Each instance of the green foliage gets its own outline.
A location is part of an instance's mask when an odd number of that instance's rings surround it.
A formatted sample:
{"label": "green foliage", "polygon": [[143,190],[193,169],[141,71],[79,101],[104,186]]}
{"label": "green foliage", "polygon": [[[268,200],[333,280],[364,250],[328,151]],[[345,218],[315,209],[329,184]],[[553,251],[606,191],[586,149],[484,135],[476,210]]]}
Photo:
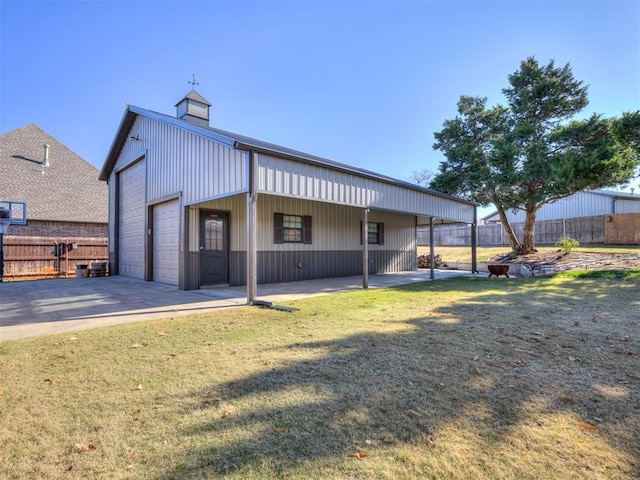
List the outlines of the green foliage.
{"label": "green foliage", "polygon": [[[618,118],[606,119],[596,114],[586,119],[573,119],[588,103],[587,86],[574,78],[570,66],[556,67],[553,61],[541,66],[533,57],[521,62],[519,70],[508,76],[509,87],[502,90],[508,105],[488,107],[486,98],[462,96],[458,103],[458,114],[453,120],[445,120],[442,131],[436,133],[433,148],[442,152],[446,157],[429,187],[486,205],[494,204],[501,215],[513,250],[520,253],[530,253],[534,247],[535,213],[544,205],[584,190],[611,187],[628,181],[640,165],[640,111],[628,112]],[[518,208],[526,212],[527,219],[522,244],[506,223],[505,211]]]}
{"label": "green foliage", "polygon": [[575,270],[577,271],[565,272],[558,274],[558,277],[584,278],[591,279],[620,280],[640,280],[640,270]]}
{"label": "green foliage", "polygon": [[565,253],[569,253],[573,250],[572,249],[579,246],[579,242],[575,239],[568,237],[561,237],[557,243],[556,246],[560,247]]}

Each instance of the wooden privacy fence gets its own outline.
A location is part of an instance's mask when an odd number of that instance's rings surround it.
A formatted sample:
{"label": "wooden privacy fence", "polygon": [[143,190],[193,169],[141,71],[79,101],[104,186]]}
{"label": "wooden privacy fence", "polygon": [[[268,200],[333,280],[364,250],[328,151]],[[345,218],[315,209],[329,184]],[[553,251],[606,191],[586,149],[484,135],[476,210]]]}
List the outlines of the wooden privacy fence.
{"label": "wooden privacy fence", "polygon": [[[606,244],[617,245],[640,244],[640,213],[627,213],[540,221],[536,221],[535,228],[535,244],[556,244],[561,237],[568,237],[573,238],[584,244]],[[434,227],[434,244],[442,246],[471,246],[471,227],[467,225],[452,225]],[[498,223],[477,226],[478,246],[508,246],[509,242],[502,225]],[[418,245],[429,245],[429,228],[419,228],[418,233]],[[511,224],[517,237],[522,240],[524,227],[523,223]]]}
{"label": "wooden privacy fence", "polygon": [[73,237],[63,238],[55,237],[4,235],[3,251],[4,255],[4,281],[49,278],[64,278],[76,276],[77,265],[88,265],[90,268],[92,263],[108,262],[108,240],[103,237]]}

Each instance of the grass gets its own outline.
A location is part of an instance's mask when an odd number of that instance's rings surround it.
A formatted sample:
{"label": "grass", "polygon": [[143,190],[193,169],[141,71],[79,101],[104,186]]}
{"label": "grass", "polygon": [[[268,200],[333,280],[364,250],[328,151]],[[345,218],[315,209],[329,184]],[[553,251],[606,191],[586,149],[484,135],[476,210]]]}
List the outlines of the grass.
{"label": "grass", "polygon": [[[435,246],[435,252],[441,255],[443,262],[471,262],[471,247],[441,246]],[[611,253],[626,254],[624,253],[640,254],[640,247],[636,246],[581,245],[572,249],[575,252]],[[498,255],[510,253],[511,251],[510,246],[500,246],[496,247],[477,247],[477,262],[487,262],[492,258]],[[554,251],[560,248],[554,245],[542,245],[537,247],[542,250],[550,250]],[[418,253],[429,253],[430,249],[428,246],[419,246]]]}
{"label": "grass", "polygon": [[198,478],[465,479],[628,479],[640,476],[640,374],[639,363],[640,271],[625,277],[604,272],[523,279],[465,278],[313,298],[287,303],[300,310],[290,313],[246,307],[208,314],[84,331],[73,334],[0,342],[0,470],[7,479],[194,479]]}

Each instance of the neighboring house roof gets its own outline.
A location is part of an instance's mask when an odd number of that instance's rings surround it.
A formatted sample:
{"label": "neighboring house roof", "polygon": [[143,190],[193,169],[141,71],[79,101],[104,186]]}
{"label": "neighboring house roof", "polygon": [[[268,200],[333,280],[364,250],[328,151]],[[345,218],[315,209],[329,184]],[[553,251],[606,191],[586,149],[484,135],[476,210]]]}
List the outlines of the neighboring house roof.
{"label": "neighboring house roof", "polygon": [[106,181],[115,167],[119,155],[127,139],[136,117],[140,115],[174,126],[223,144],[244,150],[250,150],[265,154],[320,166],[361,176],[415,190],[429,193],[433,195],[454,200],[467,205],[475,205],[475,203],[407,182],[402,181],[358,167],[302,152],[242,135],[211,127],[196,125],[187,121],[171,116],[129,105],[126,110],[117,133],[106,160],[100,173],[100,179]]}
{"label": "neighboring house roof", "polygon": [[602,190],[592,190],[584,192],[593,194],[606,196],[617,199],[621,199],[635,201],[640,201],[640,195],[625,192]]}
{"label": "neighboring house roof", "polygon": [[[92,165],[34,124],[29,125],[0,135],[0,200],[26,202],[27,220],[36,220],[99,223],[108,223],[108,185],[98,179],[98,170]],[[49,167],[43,167],[45,143],[49,145]]]}
{"label": "neighboring house roof", "polygon": [[[558,201],[550,204],[546,204],[541,208],[548,208],[558,202],[564,202],[579,201],[578,196],[593,195],[607,197],[614,200],[636,201],[640,202],[640,195],[626,192],[606,190],[586,190],[558,200]],[[499,221],[498,211],[497,210],[481,218],[481,221]],[[507,214],[515,212],[522,212],[519,210],[508,210]],[[606,212],[599,212],[602,214]],[[611,213],[610,211],[605,213]]]}

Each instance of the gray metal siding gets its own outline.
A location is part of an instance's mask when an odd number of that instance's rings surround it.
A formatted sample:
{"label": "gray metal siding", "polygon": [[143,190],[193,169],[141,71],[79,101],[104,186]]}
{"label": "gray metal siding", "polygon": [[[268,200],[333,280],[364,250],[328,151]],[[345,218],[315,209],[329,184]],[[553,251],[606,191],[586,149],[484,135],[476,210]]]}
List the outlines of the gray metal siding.
{"label": "gray metal siding", "polygon": [[[362,247],[360,240],[362,209],[339,205],[268,195],[258,195],[258,250],[257,254],[258,270],[258,283],[268,283],[356,275],[362,274]],[[415,216],[377,211],[369,212],[369,221],[385,224],[385,245],[369,245],[369,273],[381,273],[416,270],[417,249]],[[197,255],[199,230],[199,212],[201,208],[229,212],[230,218],[229,232],[231,246],[229,280],[231,285],[246,285],[246,195],[239,195],[211,201],[189,208],[190,242],[190,255]],[[274,244],[274,213],[281,213],[312,217],[312,244],[292,243]],[[195,262],[189,268],[195,268]]]}
{"label": "gray metal siding", "polygon": [[[362,275],[362,259],[361,252],[353,251],[301,251],[267,252],[261,251],[257,253],[258,273],[258,284],[286,282]],[[409,252],[385,251],[370,252],[369,259],[369,274],[377,274],[404,271],[412,271],[416,269],[416,255]],[[234,252],[231,257],[230,286],[246,285],[246,252]]]}
{"label": "gray metal siding", "polygon": [[632,200],[618,199],[615,204],[615,214],[630,213],[640,213],[640,195],[637,200]]}
{"label": "gray metal siding", "polygon": [[220,197],[246,191],[248,187],[248,154],[174,126],[143,116],[138,116],[131,130],[130,135],[140,140],[127,140],[118,159],[115,170],[146,152],[147,165],[147,203],[181,192],[184,205],[196,203],[206,199]]}
{"label": "gray metal siding", "polygon": [[[360,234],[362,215],[362,209],[341,205],[323,203],[286,197],[267,195],[260,195],[258,202],[258,230],[257,247],[259,251],[307,251],[312,250],[327,251],[352,250],[361,251]],[[415,216],[371,210],[369,214],[369,222],[385,223],[385,245],[369,245],[370,251],[391,249],[404,251],[417,249],[415,237]],[[293,243],[273,244],[273,213],[280,213],[301,216],[312,216],[312,244]]]}
{"label": "gray metal siding", "polygon": [[[360,235],[360,222],[362,218],[362,209],[339,205],[268,195],[259,195],[258,204],[258,230],[257,247],[259,251],[269,251],[356,250],[361,252]],[[189,250],[195,252],[199,247],[199,209],[217,210],[230,212],[230,247],[232,251],[246,251],[246,195],[237,195],[206,202],[190,208]],[[369,222],[385,223],[385,245],[370,245],[370,250],[391,250],[411,251],[417,248],[415,232],[415,220],[413,216],[372,210],[369,215]],[[312,244],[293,243],[275,244],[273,240],[273,213],[281,213],[302,216],[312,216]]]}
{"label": "gray metal siding", "polygon": [[246,250],[246,195],[234,195],[236,196],[227,197],[216,200],[211,200],[189,208],[189,251],[194,252],[199,251],[199,215],[200,209],[224,211],[229,213],[229,243],[231,251]]}
{"label": "gray metal siding", "polygon": [[[640,201],[636,202],[620,199],[615,201],[615,212],[614,211],[614,200],[612,196],[600,194],[592,192],[580,192],[570,196],[559,200],[553,203],[544,205],[536,214],[536,221],[584,217],[610,214],[615,213],[628,213],[640,212]],[[508,211],[507,216],[510,222],[515,223],[520,223],[525,221],[525,212],[519,210],[515,211]],[[632,207],[635,202],[636,210],[627,210]],[[620,211],[625,208],[626,211]]]}
{"label": "gray metal siding", "polygon": [[257,185],[259,192],[281,196],[292,196],[305,199],[350,206],[400,212],[414,215],[429,216],[467,223],[472,223],[474,219],[474,206],[451,199],[365,177],[315,165],[260,154],[256,155],[259,164]]}

